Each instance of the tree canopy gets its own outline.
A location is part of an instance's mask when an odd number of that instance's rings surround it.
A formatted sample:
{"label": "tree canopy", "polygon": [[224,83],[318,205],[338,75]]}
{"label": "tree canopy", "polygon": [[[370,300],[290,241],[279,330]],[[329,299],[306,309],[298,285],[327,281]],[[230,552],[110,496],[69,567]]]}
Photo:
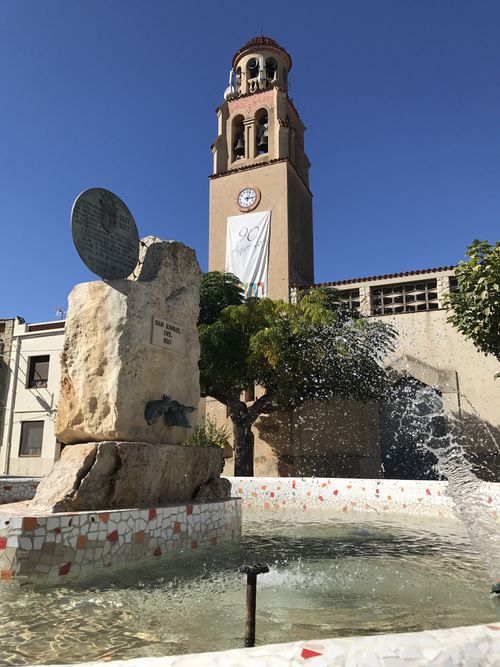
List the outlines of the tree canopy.
{"label": "tree canopy", "polygon": [[455,275],[458,283],[457,290],[450,293],[447,300],[452,311],[448,319],[454,326],[473,342],[476,347],[485,354],[493,354],[500,362],[500,241],[492,245],[485,241],[474,240],[472,244],[467,248],[467,260],[461,260],[455,270]]}
{"label": "tree canopy", "polygon": [[[248,450],[252,450],[251,426],[260,414],[276,411],[293,411],[308,400],[325,400],[338,396],[362,401],[377,398],[386,387],[386,374],[379,361],[391,346],[395,334],[393,329],[384,323],[361,318],[355,313],[344,309],[333,291],[316,289],[303,296],[297,304],[253,298],[244,300],[236,276],[214,272],[204,275],[201,295],[202,301],[199,330],[201,348],[200,365],[200,381],[203,395],[212,396],[227,406],[234,428],[236,460],[246,458],[246,463],[235,474],[250,474]],[[250,406],[240,399],[241,392],[254,384],[263,387],[263,394]]]}

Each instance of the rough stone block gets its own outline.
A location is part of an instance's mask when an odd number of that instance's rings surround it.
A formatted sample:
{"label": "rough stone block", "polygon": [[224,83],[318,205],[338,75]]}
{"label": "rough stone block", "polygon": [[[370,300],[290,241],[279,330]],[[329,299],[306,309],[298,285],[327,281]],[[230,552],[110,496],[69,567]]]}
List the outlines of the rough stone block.
{"label": "rough stone block", "polygon": [[[200,271],[194,251],[181,243],[163,241],[153,236],[141,240],[141,254],[136,274],[127,279],[84,283],[75,286],[70,295],[61,370],[61,389],[55,432],[61,441],[68,444],[96,441],[122,441],[178,444],[186,440],[186,428],[169,425],[162,415],[154,424],[148,424],[144,415],[147,402],[158,400],[165,394],[184,405],[199,408],[199,343],[197,329],[199,302]],[[196,411],[189,413],[190,424],[196,423]]]}
{"label": "rough stone block", "polygon": [[55,512],[101,510],[161,505],[167,503],[192,499],[200,487],[209,481],[218,478],[223,468],[223,449],[211,447],[191,447],[179,445],[163,445],[134,442],[104,442],[79,444],[66,447],[51,471],[39,484],[36,494],[29,506],[35,510]]}

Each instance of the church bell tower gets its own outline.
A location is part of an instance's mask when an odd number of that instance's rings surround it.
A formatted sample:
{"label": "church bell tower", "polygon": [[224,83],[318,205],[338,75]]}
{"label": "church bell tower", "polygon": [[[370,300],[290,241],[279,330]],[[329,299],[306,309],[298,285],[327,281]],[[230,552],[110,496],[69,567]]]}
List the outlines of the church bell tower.
{"label": "church bell tower", "polygon": [[[312,198],[309,188],[309,161],[304,151],[304,126],[294,105],[288,95],[288,76],[292,63],[290,55],[273,39],[261,35],[248,41],[233,57],[229,83],[224,95],[224,100],[217,110],[218,135],[213,145],[213,173],[210,177],[210,217],[209,270],[232,270],[244,282],[228,258],[231,251],[241,259],[247,251],[259,254],[257,262],[265,272],[265,282],[247,283],[247,294],[289,300],[290,285],[309,285],[314,282],[313,267]],[[267,221],[265,233],[258,228],[261,220]]]}

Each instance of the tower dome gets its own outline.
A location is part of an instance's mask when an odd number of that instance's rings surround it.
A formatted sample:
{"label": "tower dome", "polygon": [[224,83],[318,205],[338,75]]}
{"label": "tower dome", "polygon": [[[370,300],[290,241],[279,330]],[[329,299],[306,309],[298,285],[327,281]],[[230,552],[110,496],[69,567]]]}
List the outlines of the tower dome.
{"label": "tower dome", "polygon": [[285,49],[275,40],[269,37],[261,35],[252,38],[233,56],[231,75],[235,77],[235,85],[230,81],[230,92],[235,91],[237,95],[255,93],[273,87],[279,87],[286,91],[288,87],[288,73],[292,65],[292,59]]}
{"label": "tower dome", "polygon": [[288,72],[292,66],[292,61],[291,57],[285,49],[275,40],[267,36],[261,35],[249,39],[244,46],[239,49],[237,53],[233,56],[232,65],[234,70],[238,60],[249,51],[257,51],[266,50],[277,51],[283,56],[285,56]]}

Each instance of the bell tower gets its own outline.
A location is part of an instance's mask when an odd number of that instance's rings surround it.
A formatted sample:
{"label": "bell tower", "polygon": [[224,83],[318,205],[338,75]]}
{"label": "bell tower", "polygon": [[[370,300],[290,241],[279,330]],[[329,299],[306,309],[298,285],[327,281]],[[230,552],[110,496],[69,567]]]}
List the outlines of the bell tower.
{"label": "bell tower", "polygon": [[212,147],[213,157],[213,173],[210,177],[210,217],[209,270],[227,270],[226,249],[228,225],[234,225],[241,235],[243,230],[256,228],[244,223],[251,220],[250,213],[268,212],[267,263],[267,284],[258,295],[289,300],[290,285],[309,285],[314,282],[313,267],[312,198],[309,188],[309,161],[304,151],[304,126],[294,105],[288,95],[288,74],[292,66],[291,56],[278,43],[269,37],[260,36],[249,40],[233,57],[228,87],[225,92],[223,102],[217,109],[218,135]]}

